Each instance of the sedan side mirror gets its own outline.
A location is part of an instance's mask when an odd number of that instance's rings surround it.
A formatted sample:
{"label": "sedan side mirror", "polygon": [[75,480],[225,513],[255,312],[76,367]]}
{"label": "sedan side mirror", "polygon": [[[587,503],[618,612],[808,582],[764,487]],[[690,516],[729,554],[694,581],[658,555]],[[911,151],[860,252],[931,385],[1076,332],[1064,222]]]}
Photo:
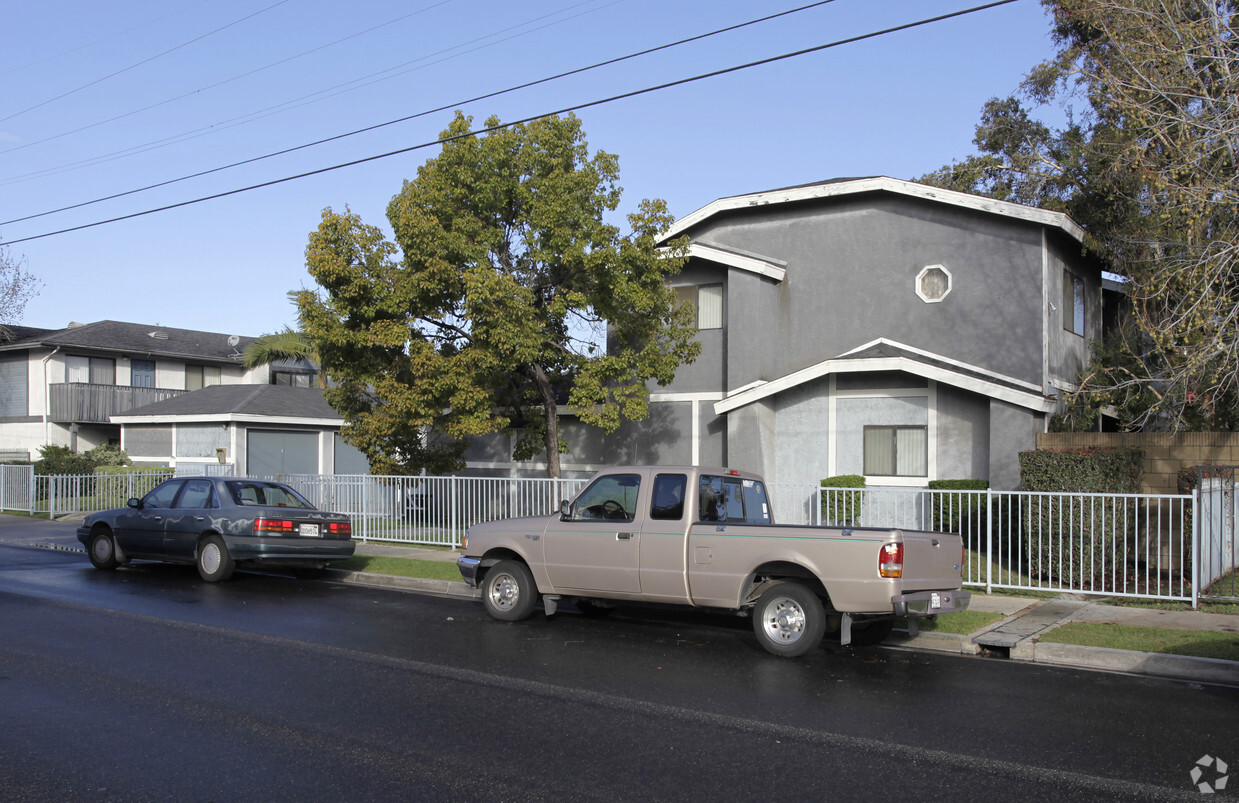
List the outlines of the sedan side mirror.
{"label": "sedan side mirror", "polygon": [[141,507],[141,500],[135,497],[133,498],[129,498],[126,503],[128,507],[137,509]]}
{"label": "sedan side mirror", "polygon": [[566,520],[570,519],[572,509],[570,501],[566,500],[561,502],[559,510],[561,517],[561,519]]}

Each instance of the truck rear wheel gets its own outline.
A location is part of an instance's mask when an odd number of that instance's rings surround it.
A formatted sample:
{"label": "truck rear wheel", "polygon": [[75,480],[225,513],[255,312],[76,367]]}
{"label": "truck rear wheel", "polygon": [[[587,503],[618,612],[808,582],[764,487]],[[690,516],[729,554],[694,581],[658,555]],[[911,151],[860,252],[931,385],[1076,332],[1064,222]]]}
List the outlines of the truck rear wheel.
{"label": "truck rear wheel", "polygon": [[482,589],[482,598],[488,614],[496,619],[504,621],[516,621],[524,619],[531,615],[536,605],[538,593],[529,569],[522,562],[508,560],[499,562],[486,573]]}
{"label": "truck rear wheel", "polygon": [[821,601],[807,586],[794,582],[780,582],[767,589],[760,597],[753,611],[753,627],[758,640],[762,647],[773,654],[785,657],[794,657],[802,655],[819,646],[825,630],[825,614]]}

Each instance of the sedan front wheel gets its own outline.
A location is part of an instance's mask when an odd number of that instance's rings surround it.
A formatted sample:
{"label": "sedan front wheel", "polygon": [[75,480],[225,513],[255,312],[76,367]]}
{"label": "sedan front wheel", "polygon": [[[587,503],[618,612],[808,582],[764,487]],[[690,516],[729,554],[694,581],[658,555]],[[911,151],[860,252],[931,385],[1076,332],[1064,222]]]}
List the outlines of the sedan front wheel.
{"label": "sedan front wheel", "polygon": [[105,528],[98,528],[92,535],[89,543],[88,552],[91,563],[95,568],[108,571],[115,570],[120,564],[117,555],[116,546],[111,532]]}

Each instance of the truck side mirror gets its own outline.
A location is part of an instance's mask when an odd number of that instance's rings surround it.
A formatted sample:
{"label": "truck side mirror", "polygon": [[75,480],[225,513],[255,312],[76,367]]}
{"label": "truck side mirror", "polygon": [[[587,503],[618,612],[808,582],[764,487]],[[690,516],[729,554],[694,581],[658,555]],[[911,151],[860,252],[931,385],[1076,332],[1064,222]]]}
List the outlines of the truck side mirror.
{"label": "truck side mirror", "polygon": [[570,519],[572,510],[570,501],[566,500],[563,500],[560,505],[559,511],[561,516],[561,519],[566,520]]}

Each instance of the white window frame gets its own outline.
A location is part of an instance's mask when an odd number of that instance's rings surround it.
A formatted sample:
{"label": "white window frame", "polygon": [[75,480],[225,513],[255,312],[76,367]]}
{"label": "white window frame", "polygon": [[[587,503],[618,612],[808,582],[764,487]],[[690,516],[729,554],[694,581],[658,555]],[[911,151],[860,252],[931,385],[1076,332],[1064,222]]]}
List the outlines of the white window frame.
{"label": "white window frame", "polygon": [[[926,303],[940,303],[948,296],[953,288],[953,277],[950,271],[944,266],[940,264],[935,264],[924,266],[915,278],[915,293]],[[945,276],[946,288],[939,297],[931,297],[924,292],[922,285],[924,278],[932,271],[939,271]]]}

